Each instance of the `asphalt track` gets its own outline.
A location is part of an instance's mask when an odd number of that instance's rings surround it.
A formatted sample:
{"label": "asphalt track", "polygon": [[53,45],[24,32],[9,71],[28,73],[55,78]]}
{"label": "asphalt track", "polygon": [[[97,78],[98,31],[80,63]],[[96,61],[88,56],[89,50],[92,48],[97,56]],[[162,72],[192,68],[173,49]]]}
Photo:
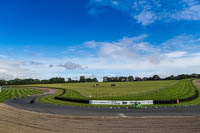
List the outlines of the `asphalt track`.
{"label": "asphalt track", "polygon": [[[30,96],[32,97],[27,97],[19,99],[14,99],[6,101],[5,104],[20,109],[42,113],[56,114],[60,114],[78,116],[100,116],[104,117],[109,116],[127,117],[144,116],[200,116],[200,106],[194,106],[170,107],[150,108],[137,109],[117,108],[109,108],[87,107],[67,106],[58,105],[52,104],[48,104],[35,101],[34,104],[30,104],[30,101],[35,98],[42,97],[40,96]],[[50,94],[44,94],[46,95],[41,95],[43,96],[48,95]]]}

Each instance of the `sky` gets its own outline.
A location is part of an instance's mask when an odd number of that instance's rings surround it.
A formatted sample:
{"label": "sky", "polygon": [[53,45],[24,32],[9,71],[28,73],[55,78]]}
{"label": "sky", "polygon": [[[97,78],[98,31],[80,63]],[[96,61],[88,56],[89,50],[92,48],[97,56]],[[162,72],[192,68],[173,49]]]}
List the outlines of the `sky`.
{"label": "sky", "polygon": [[78,79],[82,75],[89,77],[95,77],[101,80],[103,76],[126,76],[130,75],[142,77],[149,76],[157,74],[163,77],[180,74],[200,73],[200,0],[128,0],[0,0],[0,79],[8,80],[18,78],[32,78],[47,79],[53,77],[60,77]]}

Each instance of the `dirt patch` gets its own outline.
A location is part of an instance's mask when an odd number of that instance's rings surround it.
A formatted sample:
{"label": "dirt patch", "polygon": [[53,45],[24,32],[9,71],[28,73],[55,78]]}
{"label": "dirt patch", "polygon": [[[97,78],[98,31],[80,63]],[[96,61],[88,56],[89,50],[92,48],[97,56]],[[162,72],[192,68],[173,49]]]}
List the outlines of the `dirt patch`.
{"label": "dirt patch", "polygon": [[200,116],[178,116],[180,117],[173,116],[161,117],[163,116],[141,117],[130,117],[126,118],[110,117],[82,117],[62,115],[57,115],[45,114],[28,111],[17,109],[4,104],[0,104],[0,132],[3,133],[28,133],[26,132],[33,133],[74,133],[102,133],[100,132],[109,133],[119,133],[146,132],[150,133],[161,132],[168,132],[166,133],[175,132],[180,132],[184,133],[193,132],[200,132]]}
{"label": "dirt patch", "polygon": [[46,89],[49,91],[45,94],[55,94],[57,90],[55,89]]}

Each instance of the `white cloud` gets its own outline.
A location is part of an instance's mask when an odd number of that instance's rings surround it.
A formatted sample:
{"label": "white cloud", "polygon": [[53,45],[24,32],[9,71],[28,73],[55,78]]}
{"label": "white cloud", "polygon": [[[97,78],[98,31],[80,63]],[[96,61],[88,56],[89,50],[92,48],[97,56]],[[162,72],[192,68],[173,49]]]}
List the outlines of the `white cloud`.
{"label": "white cloud", "polygon": [[134,19],[138,23],[145,26],[152,24],[156,21],[171,22],[171,20],[185,20],[196,21],[200,20],[200,2],[197,0],[178,0],[173,2],[170,0],[160,1],[162,0],[98,0],[100,1],[91,0],[90,4],[91,8],[88,13],[92,12],[92,15],[96,14],[96,12],[102,12],[100,11],[104,9],[98,7],[107,7],[109,6],[114,9],[126,13]]}
{"label": "white cloud", "polygon": [[94,48],[98,45],[97,42],[96,43],[93,39],[92,41],[88,41],[84,43],[84,45],[90,48]]}
{"label": "white cloud", "polygon": [[134,51],[130,51],[128,47],[126,46],[118,45],[115,43],[103,43],[101,49],[100,47],[99,55],[102,57],[110,58],[121,59],[128,58],[126,59],[130,58],[134,58],[136,57],[136,53]]}
{"label": "white cloud", "polygon": [[0,55],[0,58],[8,58],[8,56],[4,55]]}
{"label": "white cloud", "polygon": [[1,64],[0,62],[0,79],[4,79],[6,80],[18,78],[22,78],[37,77],[37,73],[36,73],[29,69],[24,68],[23,66],[23,62],[15,60],[0,60]]}
{"label": "white cloud", "polygon": [[29,65],[38,66],[45,65],[41,62],[35,61],[25,61],[24,60],[23,65]]}
{"label": "white cloud", "polygon": [[170,39],[165,42],[161,44],[164,50],[167,51],[179,50],[180,52],[180,50],[183,51],[187,51],[187,50],[195,52],[195,51],[197,52],[200,47],[200,38],[199,36],[189,35],[180,35],[175,37],[171,39]]}
{"label": "white cloud", "polygon": [[152,48],[154,47],[150,45],[146,42],[142,42],[140,43],[139,43],[133,46],[133,48],[138,50],[145,51],[154,51],[154,52],[159,49]]}
{"label": "white cloud", "polygon": [[183,9],[185,10],[180,11],[173,15],[172,15],[174,19],[180,20],[184,19],[182,20],[200,20],[200,5],[193,5],[195,6],[190,6],[190,7]]}
{"label": "white cloud", "polygon": [[137,22],[142,24],[143,25],[147,25],[151,24],[157,19],[155,14],[153,12],[149,11],[143,11],[139,14],[134,16],[134,17],[137,21]]}
{"label": "white cloud", "polygon": [[97,12],[102,12],[103,8],[98,8],[104,6],[109,6],[117,10],[128,13],[131,16],[139,23],[146,26],[154,22],[157,18],[155,12],[151,10],[153,8],[151,4],[152,2],[154,5],[155,6],[159,6],[159,1],[157,0],[151,0],[150,2],[147,0],[111,0],[103,0],[99,1],[91,0],[90,4],[91,8],[89,10],[89,14],[93,15],[95,14],[96,16]]}
{"label": "white cloud", "polygon": [[[88,51],[88,46],[90,47],[89,53],[95,51],[95,56],[89,56],[86,54],[83,56],[76,56],[72,57],[68,56],[58,57],[60,58],[44,57],[36,58],[24,60],[17,59],[15,60],[0,60],[0,78],[8,79],[19,78],[28,78],[28,77],[44,79],[56,76],[67,77],[78,77],[82,75],[89,75],[94,74],[100,77],[107,75],[124,75],[145,76],[150,76],[154,74],[166,75],[170,74],[191,73],[200,73],[200,69],[197,67],[200,66],[200,56],[199,52],[200,42],[200,38],[197,36],[187,35],[183,35],[177,36],[162,43],[156,46],[147,41],[148,35],[144,34],[139,36],[133,37],[124,37],[118,40],[114,41],[98,42],[94,41],[89,41],[77,47],[85,47]],[[92,43],[92,47],[89,45],[86,45],[88,42]],[[76,53],[79,53],[80,49],[76,49]]]}
{"label": "white cloud", "polygon": [[[148,36],[144,34],[136,37],[124,37],[121,39],[117,41],[109,42],[99,42],[91,41],[84,43],[84,45],[89,46],[91,47],[89,48],[94,48],[94,46],[99,49],[98,54],[98,56],[102,58],[112,59],[125,60],[123,59],[130,60],[137,59],[138,57],[142,57],[146,55],[147,53],[150,54],[155,55],[159,50],[160,49],[156,48],[143,40]],[[92,46],[92,47],[89,45],[90,43]],[[145,55],[140,55],[143,54]]]}
{"label": "white cloud", "polygon": [[[57,67],[61,67],[67,70],[74,70],[79,69],[83,70],[86,68],[84,67],[79,64],[74,63],[69,61],[70,62],[65,62],[67,63],[57,65]],[[51,64],[50,67],[53,67]]]}
{"label": "white cloud", "polygon": [[169,53],[163,54],[168,57],[173,57],[171,58],[176,57],[181,57],[186,55],[188,53],[185,51],[177,51]]}
{"label": "white cloud", "polygon": [[[85,60],[81,64],[87,63],[89,70],[100,71],[110,71],[110,75],[112,71],[116,72],[116,71],[130,72],[134,71],[134,73],[139,72],[137,73],[144,74],[154,73],[158,72],[160,74],[175,74],[195,72],[200,72],[200,71],[195,71],[198,69],[192,69],[196,66],[200,66],[200,62],[196,60],[200,59],[200,56],[197,50],[195,55],[191,50],[195,47],[198,47],[199,38],[194,36],[188,35],[181,35],[168,40],[161,44],[156,47],[147,42],[144,41],[147,36],[141,35],[145,37],[140,36],[136,37],[125,37],[120,40],[111,42],[96,42],[96,45],[99,45],[99,56],[95,58],[89,58]],[[191,49],[187,48],[191,45]]]}

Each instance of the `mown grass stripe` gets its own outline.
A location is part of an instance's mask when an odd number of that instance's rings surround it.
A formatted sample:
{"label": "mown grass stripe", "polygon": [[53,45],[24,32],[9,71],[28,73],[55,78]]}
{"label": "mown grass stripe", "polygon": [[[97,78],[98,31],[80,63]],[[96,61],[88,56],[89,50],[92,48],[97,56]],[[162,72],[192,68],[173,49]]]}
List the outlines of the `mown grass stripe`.
{"label": "mown grass stripe", "polygon": [[37,94],[41,94],[42,92],[37,90],[37,91],[33,89],[23,89],[19,88],[15,87],[17,88],[4,88],[0,94],[0,102],[3,102],[9,99],[11,99],[15,97],[22,98],[20,97],[30,95]]}

